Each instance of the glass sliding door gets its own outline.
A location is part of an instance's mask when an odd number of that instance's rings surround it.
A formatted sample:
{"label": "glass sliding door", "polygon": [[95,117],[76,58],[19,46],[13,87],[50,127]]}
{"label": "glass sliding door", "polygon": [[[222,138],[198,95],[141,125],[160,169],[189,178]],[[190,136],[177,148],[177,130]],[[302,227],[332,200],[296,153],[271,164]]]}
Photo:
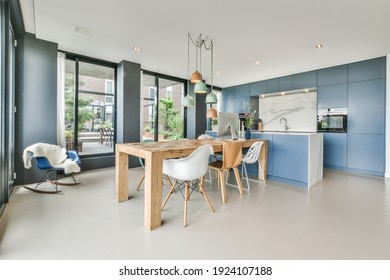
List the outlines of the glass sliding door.
{"label": "glass sliding door", "polygon": [[114,153],[115,129],[115,88],[116,74],[115,67],[103,65],[87,61],[81,61],[77,58],[73,60],[69,58],[66,63],[65,100],[66,106],[65,113],[67,149],[77,149],[80,155],[90,155]]}
{"label": "glass sliding door", "polygon": [[[5,160],[5,155],[3,156],[5,148],[5,92],[4,88],[5,82],[5,73],[4,69],[5,67],[5,63],[4,59],[2,55],[0,55],[0,216],[2,212],[3,206],[7,199],[7,184],[5,184],[5,173],[6,169]],[[5,52],[4,47],[5,35],[3,26],[4,26],[3,20],[2,20],[5,15],[4,6],[6,5],[2,2],[0,2],[0,53],[2,54]]]}
{"label": "glass sliding door", "polygon": [[15,36],[13,31],[11,27],[9,28],[8,57],[8,81],[6,101],[7,105],[6,114],[7,114],[6,127],[6,135],[7,165],[7,170],[8,190],[8,194],[11,193],[11,188],[13,187],[14,179],[14,137],[15,101],[15,92],[14,88],[15,84],[15,68],[14,70],[15,62]]}
{"label": "glass sliding door", "polygon": [[150,140],[161,141],[166,139],[171,140],[176,139],[180,139],[184,137],[184,124],[185,120],[184,115],[184,109],[181,104],[186,81],[153,73],[143,73],[142,78],[143,82],[141,95],[142,103],[142,110],[141,115],[143,133],[142,138],[144,140]]}
{"label": "glass sliding door", "polygon": [[158,85],[159,83],[159,96],[158,123],[159,133],[167,139],[180,139],[184,136],[183,132],[184,122],[184,111],[182,105],[182,99],[184,92],[184,83],[168,79],[159,78]]}
{"label": "glass sliding door", "polygon": [[143,83],[141,93],[142,106],[141,111],[142,116],[141,117],[142,123],[141,127],[143,132],[142,137],[142,141],[149,140],[155,140],[155,126],[156,122],[155,119],[157,107],[156,106],[157,98],[157,94],[156,77],[152,75],[144,74],[142,75]]}

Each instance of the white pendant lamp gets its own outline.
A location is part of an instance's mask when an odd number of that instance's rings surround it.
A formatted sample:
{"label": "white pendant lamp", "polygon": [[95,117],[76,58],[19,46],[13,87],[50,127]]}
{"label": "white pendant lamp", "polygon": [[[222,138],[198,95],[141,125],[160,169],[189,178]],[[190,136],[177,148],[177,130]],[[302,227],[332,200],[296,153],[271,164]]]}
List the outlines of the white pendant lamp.
{"label": "white pendant lamp", "polygon": [[200,94],[202,94],[207,92],[207,88],[206,84],[202,81],[200,81],[196,83],[194,88],[194,92]]}
{"label": "white pendant lamp", "polygon": [[184,96],[182,102],[182,106],[185,107],[194,107],[195,104],[194,99],[193,97],[187,94],[187,95]]}
{"label": "white pendant lamp", "polygon": [[205,103],[208,104],[214,104],[218,102],[218,98],[217,97],[213,92],[213,50],[214,48],[212,44],[211,45],[211,90],[209,94],[207,95]]}
{"label": "white pendant lamp", "polygon": [[[189,88],[190,90],[189,83],[189,79],[187,79],[187,92],[183,97],[182,102],[182,106],[185,107],[189,108],[194,107],[195,104],[194,99],[193,97],[189,95]],[[190,36],[188,32],[188,64],[187,73],[187,77],[189,77],[189,46]]]}
{"label": "white pendant lamp", "polygon": [[218,101],[217,97],[213,92],[212,90],[207,96],[206,99],[205,103],[208,104],[214,104],[218,103]]}

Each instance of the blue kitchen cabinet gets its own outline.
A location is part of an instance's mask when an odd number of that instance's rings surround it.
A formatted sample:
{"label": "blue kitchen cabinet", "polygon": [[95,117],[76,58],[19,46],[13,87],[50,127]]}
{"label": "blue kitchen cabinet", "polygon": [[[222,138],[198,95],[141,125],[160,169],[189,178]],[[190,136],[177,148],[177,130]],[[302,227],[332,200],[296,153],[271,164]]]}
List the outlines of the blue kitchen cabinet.
{"label": "blue kitchen cabinet", "polygon": [[306,72],[292,75],[292,89],[301,89],[315,87],[317,86],[317,72],[315,71],[309,71],[311,72]]}
{"label": "blue kitchen cabinet", "polygon": [[235,92],[234,97],[237,98],[249,97],[249,84],[243,84],[245,85],[240,85],[235,87]]}
{"label": "blue kitchen cabinet", "polygon": [[273,145],[272,149],[273,151],[273,160],[272,164],[273,168],[272,172],[274,177],[276,177],[294,181],[299,182],[307,183],[308,173],[308,137],[304,135],[296,135],[278,134],[274,134],[272,143]]}
{"label": "blue kitchen cabinet", "polygon": [[274,79],[266,80],[266,83],[267,93],[279,92],[279,79],[277,78]]}
{"label": "blue kitchen cabinet", "polygon": [[292,90],[292,76],[286,76],[279,78],[279,91],[285,91]]}
{"label": "blue kitchen cabinet", "polygon": [[266,81],[260,81],[258,82],[250,83],[249,86],[249,90],[250,96],[259,96],[257,95],[263,94],[267,92],[267,88]]}
{"label": "blue kitchen cabinet", "polygon": [[350,133],[352,134],[348,134],[348,168],[362,170],[367,171],[364,173],[371,173],[375,175],[382,176],[384,175],[385,157],[385,138],[383,134],[354,134]]}
{"label": "blue kitchen cabinet", "polygon": [[318,78],[317,87],[332,85],[340,84],[344,84],[348,82],[348,66],[346,65],[340,65],[342,66],[328,67],[330,68],[321,69],[317,71]]}
{"label": "blue kitchen cabinet", "polygon": [[351,83],[348,84],[348,133],[367,133],[384,134],[385,126],[385,79],[376,79],[367,81]]}
{"label": "blue kitchen cabinet", "polygon": [[353,82],[362,81],[385,78],[386,74],[386,57],[379,57],[381,58],[372,59],[364,61],[348,64],[348,82]]}
{"label": "blue kitchen cabinet", "polygon": [[235,99],[233,98],[229,98],[227,99],[223,99],[222,102],[222,112],[234,112],[235,110]]}
{"label": "blue kitchen cabinet", "polygon": [[324,149],[323,147],[324,161],[324,165],[330,167],[340,167],[344,168],[347,167],[347,133],[323,133]]}
{"label": "blue kitchen cabinet", "polygon": [[232,112],[239,113],[243,113],[244,111],[244,103],[246,103],[250,104],[249,101],[250,103],[249,95],[248,97],[236,98],[234,100],[234,111],[230,111]]}
{"label": "blue kitchen cabinet", "polygon": [[223,88],[222,91],[222,99],[234,98],[235,92],[235,87],[226,87],[228,88]]}
{"label": "blue kitchen cabinet", "polygon": [[348,104],[348,85],[346,84],[337,84],[339,85],[322,86],[317,88],[317,93],[318,107],[319,109],[334,108],[347,108]]}

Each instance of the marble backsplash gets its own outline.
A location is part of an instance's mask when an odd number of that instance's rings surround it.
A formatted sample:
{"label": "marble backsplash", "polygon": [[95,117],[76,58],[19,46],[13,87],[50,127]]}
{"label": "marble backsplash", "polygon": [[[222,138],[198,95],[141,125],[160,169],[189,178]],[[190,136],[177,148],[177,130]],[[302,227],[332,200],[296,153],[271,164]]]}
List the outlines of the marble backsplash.
{"label": "marble backsplash", "polygon": [[297,93],[284,95],[280,94],[274,94],[264,97],[259,97],[259,118],[263,121],[264,131],[285,131],[285,121],[281,118],[285,118],[287,122],[288,131],[311,132],[317,132],[317,93],[315,90],[310,92]]}

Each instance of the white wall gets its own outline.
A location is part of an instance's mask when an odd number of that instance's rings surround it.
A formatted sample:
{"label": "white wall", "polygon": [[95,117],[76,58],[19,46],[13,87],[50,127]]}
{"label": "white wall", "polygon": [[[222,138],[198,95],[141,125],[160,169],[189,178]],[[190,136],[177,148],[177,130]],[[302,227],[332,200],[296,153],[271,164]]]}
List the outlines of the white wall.
{"label": "white wall", "polygon": [[386,73],[387,77],[386,78],[386,111],[385,109],[386,115],[386,120],[385,118],[386,125],[385,136],[386,144],[385,149],[386,153],[385,162],[385,177],[386,177],[390,178],[390,54],[387,54],[387,59],[386,68],[387,66]]}

